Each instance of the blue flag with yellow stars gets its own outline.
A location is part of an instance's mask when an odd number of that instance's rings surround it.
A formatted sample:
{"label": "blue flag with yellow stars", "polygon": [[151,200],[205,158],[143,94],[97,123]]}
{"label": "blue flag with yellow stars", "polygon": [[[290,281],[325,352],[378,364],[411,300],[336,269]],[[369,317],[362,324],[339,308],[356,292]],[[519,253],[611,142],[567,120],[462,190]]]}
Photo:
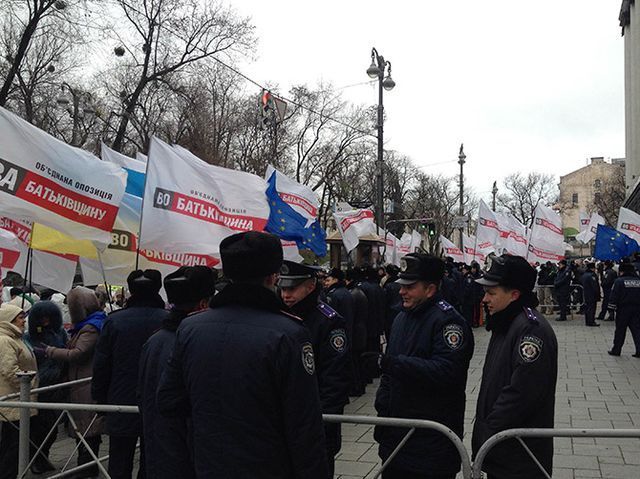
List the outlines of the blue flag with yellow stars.
{"label": "blue flag with yellow stars", "polygon": [[274,171],[268,181],[268,186],[266,193],[270,208],[270,215],[265,230],[285,240],[291,241],[295,241],[299,249],[308,249],[320,257],[327,255],[326,234],[317,220],[307,228],[306,225],[307,221],[302,215],[297,212],[280,197],[276,188],[276,175]]}
{"label": "blue flag with yellow stars", "polygon": [[640,247],[635,240],[611,227],[605,226],[600,224],[597,228],[594,256],[599,260],[613,260],[618,261],[625,257],[633,255],[634,252],[640,251]]}

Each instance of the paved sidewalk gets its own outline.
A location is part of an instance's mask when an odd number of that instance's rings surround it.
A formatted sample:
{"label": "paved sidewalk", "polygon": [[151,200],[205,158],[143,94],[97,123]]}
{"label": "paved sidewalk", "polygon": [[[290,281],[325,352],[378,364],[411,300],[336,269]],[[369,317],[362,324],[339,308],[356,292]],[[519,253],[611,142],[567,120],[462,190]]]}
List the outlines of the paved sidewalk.
{"label": "paved sidewalk", "polygon": [[[562,322],[551,321],[558,337],[559,351],[559,368],[556,401],[556,427],[589,428],[640,428],[640,359],[631,357],[635,350],[629,334],[621,357],[611,357],[606,353],[611,346],[614,328],[612,322],[601,322],[601,328],[585,328],[583,316],[575,315],[573,320]],[[640,439],[557,438],[555,442],[553,479],[613,478],[640,479]],[[378,461],[377,447],[372,438],[373,427],[360,425],[343,425],[343,448],[336,462],[336,477],[343,479],[373,478]],[[464,443],[470,452],[471,433],[482,370],[490,333],[482,328],[474,330],[476,346],[469,373],[465,419]],[[369,385],[366,395],[353,400],[344,413],[349,414],[375,415],[373,404],[376,387]]]}

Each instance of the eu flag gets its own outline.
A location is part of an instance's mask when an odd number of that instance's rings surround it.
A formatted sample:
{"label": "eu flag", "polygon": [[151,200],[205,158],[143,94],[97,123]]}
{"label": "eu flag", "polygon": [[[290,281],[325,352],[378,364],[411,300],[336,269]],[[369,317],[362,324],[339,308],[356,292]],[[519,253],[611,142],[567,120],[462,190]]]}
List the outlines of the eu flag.
{"label": "eu flag", "polygon": [[276,189],[276,175],[274,171],[268,181],[269,186],[266,191],[266,195],[270,208],[270,215],[265,230],[285,240],[295,241],[299,249],[309,249],[314,252],[317,256],[325,256],[327,253],[326,240],[326,234],[317,220],[306,229],[307,220],[289,205],[281,199]]}
{"label": "eu flag", "polygon": [[640,247],[635,240],[611,227],[605,226],[601,224],[597,226],[594,255],[597,260],[613,260],[618,261],[625,257],[630,256],[635,252],[640,251]]}

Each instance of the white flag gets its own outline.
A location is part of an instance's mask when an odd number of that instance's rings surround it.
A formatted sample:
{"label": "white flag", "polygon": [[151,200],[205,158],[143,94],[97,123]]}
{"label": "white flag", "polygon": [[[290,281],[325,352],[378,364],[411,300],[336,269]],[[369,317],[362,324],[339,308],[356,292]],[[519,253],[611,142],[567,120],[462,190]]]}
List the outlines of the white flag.
{"label": "white flag", "polygon": [[307,219],[307,228],[312,223],[317,220],[318,214],[319,202],[317,196],[313,190],[307,186],[301,184],[285,175],[270,165],[268,165],[264,179],[268,181],[272,174],[276,173],[276,182],[278,194],[284,202],[288,204],[297,212]]}
{"label": "white flag", "polygon": [[405,232],[401,237],[398,246],[397,253],[400,258],[412,252],[411,248],[412,236],[411,234]]}
{"label": "white flag", "polygon": [[448,256],[453,258],[455,262],[465,262],[464,257],[463,251],[459,248],[452,242],[448,239],[442,235],[440,235],[440,241],[444,256]]}
{"label": "white flag", "polygon": [[337,212],[333,213],[337,228],[340,233],[345,249],[349,252],[353,250],[359,243],[359,238],[371,234],[375,235],[377,229],[374,220],[374,216],[372,211],[367,209],[357,209],[343,212]]}
{"label": "white flag", "polygon": [[485,257],[481,254],[476,253],[475,247],[476,243],[476,236],[466,235],[463,231],[463,246],[464,262],[467,264],[471,264],[474,260],[482,264],[484,261]]}
{"label": "white flag", "polygon": [[506,237],[503,241],[503,251],[518,256],[526,257],[528,248],[528,244],[526,227],[521,223],[512,214],[504,214],[504,223],[506,231]]}
{"label": "white flag", "polygon": [[530,235],[527,259],[530,263],[552,261],[558,261],[564,258],[564,237],[562,229],[562,223],[560,215],[548,207],[539,203],[535,210],[535,215],[533,224]]}
{"label": "white flag", "polygon": [[137,152],[136,155],[136,160],[146,164],[148,160],[148,156],[140,152]]}
{"label": "white flag", "polygon": [[400,240],[391,233],[380,228],[378,228],[378,235],[385,240],[386,246],[384,253],[384,259],[385,263],[390,264],[394,264],[399,266],[400,260],[397,250]]}
{"label": "white flag", "polygon": [[411,252],[416,252],[421,250],[422,240],[422,236],[417,231],[413,230],[411,233]]}
{"label": "white flag", "polygon": [[591,216],[587,228],[576,235],[576,240],[578,240],[585,244],[592,240],[596,236],[597,230],[597,226],[600,224],[604,225],[605,221],[603,217],[597,213],[594,212]]}
{"label": "white flag", "polygon": [[18,218],[27,218],[51,227],[76,239],[93,240],[101,248],[106,246],[111,238],[110,234],[125,187],[126,175],[121,169],[109,163],[103,162],[88,152],[65,144],[0,107],[0,203],[3,214]]}
{"label": "white flag", "polygon": [[[33,283],[65,293],[72,288],[78,257],[74,255],[66,255],[36,250],[32,250],[32,261],[27,280],[32,279]],[[25,274],[28,251],[31,233],[31,223],[19,221],[4,217],[0,217],[0,232],[1,236],[0,253],[4,257],[1,262],[3,270],[11,270],[20,274]],[[13,266],[8,265],[13,262]]]}
{"label": "white flag", "polygon": [[500,230],[498,222],[498,219],[494,213],[482,199],[479,206],[478,221],[476,231],[476,252],[481,254],[486,257],[489,254],[496,251],[500,242]]}
{"label": "white flag", "polygon": [[619,213],[617,226],[617,230],[625,234],[640,243],[640,215],[629,209],[621,207]]}
{"label": "white flag", "polygon": [[579,213],[579,232],[582,232],[587,229],[588,226],[590,221],[590,215],[584,210],[580,210]]}
{"label": "white flag", "polygon": [[283,256],[284,260],[292,261],[297,263],[301,263],[304,258],[300,255],[298,247],[295,241],[287,241],[280,239],[283,250]]}
{"label": "white flag", "polygon": [[267,183],[256,175],[206,164],[183,148],[171,146],[154,137],[151,141],[147,171],[140,241],[140,248],[171,253],[195,252],[208,255],[218,253],[220,241],[228,236],[243,231],[262,231],[267,223],[270,211],[265,194]]}

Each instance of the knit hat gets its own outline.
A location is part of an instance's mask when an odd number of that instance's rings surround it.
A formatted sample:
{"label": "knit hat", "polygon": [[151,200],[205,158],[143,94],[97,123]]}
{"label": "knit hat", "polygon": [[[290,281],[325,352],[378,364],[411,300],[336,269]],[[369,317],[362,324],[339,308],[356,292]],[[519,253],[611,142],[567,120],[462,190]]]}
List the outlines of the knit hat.
{"label": "knit hat", "polygon": [[16,319],[19,314],[24,313],[23,309],[13,304],[4,303],[0,305],[0,322],[11,322]]}

